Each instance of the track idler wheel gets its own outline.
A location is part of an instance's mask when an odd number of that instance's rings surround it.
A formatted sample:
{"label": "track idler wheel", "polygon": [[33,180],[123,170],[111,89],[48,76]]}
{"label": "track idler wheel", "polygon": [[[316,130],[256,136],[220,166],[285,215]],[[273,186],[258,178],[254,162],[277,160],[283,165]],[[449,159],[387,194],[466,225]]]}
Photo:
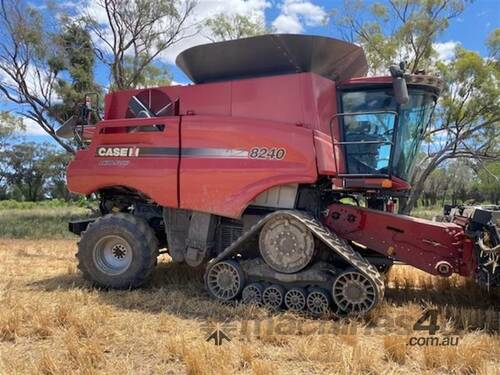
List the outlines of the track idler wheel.
{"label": "track idler wheel", "polygon": [[305,225],[295,218],[285,215],[277,215],[269,220],[263,227],[260,233],[259,240],[259,247],[262,257],[267,264],[276,271],[283,273],[294,273],[299,271],[306,267],[311,261],[314,255],[314,250],[315,246],[313,234]]}
{"label": "track idler wheel", "polygon": [[283,287],[274,283],[273,285],[267,287],[263,292],[262,297],[262,301],[265,307],[273,311],[278,310],[282,306],[284,299],[285,291]]}
{"label": "track idler wheel", "polygon": [[306,306],[306,291],[301,288],[292,288],[285,293],[284,302],[286,308],[292,311],[297,312],[304,310]]}
{"label": "track idler wheel", "polygon": [[320,316],[328,313],[330,310],[331,299],[328,293],[324,290],[320,288],[312,288],[307,296],[306,304],[307,306],[307,310],[312,314],[316,316]]}
{"label": "track idler wheel", "polygon": [[367,312],[377,304],[379,298],[377,294],[375,286],[370,279],[361,273],[353,270],[349,270],[340,274],[335,280],[332,287],[332,293],[335,304],[339,307],[340,313],[347,314],[353,313],[358,314],[363,314]]}
{"label": "track idler wheel", "polygon": [[262,296],[264,289],[264,288],[261,284],[257,283],[251,283],[244,287],[242,293],[242,302],[248,304],[254,304],[258,306],[261,305],[262,301]]}
{"label": "track idler wheel", "polygon": [[209,269],[206,276],[206,280],[205,280],[207,289],[210,295],[221,301],[228,301],[237,297],[243,289],[244,282],[244,275],[238,263],[232,260],[226,260],[213,264]]}

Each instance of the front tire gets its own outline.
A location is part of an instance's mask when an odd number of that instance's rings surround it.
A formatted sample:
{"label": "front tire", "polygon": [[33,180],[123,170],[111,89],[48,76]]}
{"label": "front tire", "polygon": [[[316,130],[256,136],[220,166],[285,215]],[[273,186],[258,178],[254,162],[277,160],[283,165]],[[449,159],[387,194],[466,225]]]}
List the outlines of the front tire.
{"label": "front tire", "polygon": [[86,231],[82,233],[77,252],[78,268],[82,271],[84,278],[101,287],[117,289],[124,289],[135,288],[145,283],[151,276],[157,262],[158,250],[158,241],[154,233],[145,220],[129,214],[119,213],[105,215],[89,225]]}

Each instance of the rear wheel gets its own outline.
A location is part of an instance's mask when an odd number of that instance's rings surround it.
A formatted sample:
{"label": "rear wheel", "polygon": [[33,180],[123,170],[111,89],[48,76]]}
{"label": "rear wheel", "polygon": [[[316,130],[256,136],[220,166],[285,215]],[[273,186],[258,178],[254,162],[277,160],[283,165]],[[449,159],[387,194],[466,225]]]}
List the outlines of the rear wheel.
{"label": "rear wheel", "polygon": [[117,289],[125,289],[138,287],[147,281],[151,276],[157,261],[158,251],[158,242],[153,231],[145,220],[129,214],[118,213],[104,216],[91,223],[82,235],[78,248],[77,256],[79,263],[78,267],[83,273],[84,277],[99,286]]}

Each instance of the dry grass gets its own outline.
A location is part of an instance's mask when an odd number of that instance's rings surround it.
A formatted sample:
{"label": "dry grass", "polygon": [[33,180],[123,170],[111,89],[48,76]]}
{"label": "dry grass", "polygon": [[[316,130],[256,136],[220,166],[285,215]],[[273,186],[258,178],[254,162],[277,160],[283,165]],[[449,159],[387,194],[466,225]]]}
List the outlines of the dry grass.
{"label": "dry grass", "polygon": [[[270,314],[262,309],[237,305],[221,305],[210,300],[203,289],[201,272],[169,263],[166,257],[162,258],[152,283],[143,289],[132,291],[106,291],[94,289],[84,282],[76,270],[74,258],[75,242],[71,240],[30,240],[0,239],[0,374],[234,374],[345,374],[416,373],[494,374],[499,368],[499,295],[490,295],[469,282],[455,277],[444,281],[405,267],[396,267],[388,277],[387,299],[365,318],[349,321],[317,320],[287,312]],[[459,335],[460,341],[457,347],[433,346],[422,347],[406,345],[414,323],[426,307],[436,308],[441,312],[439,338],[446,334]],[[213,322],[224,322],[232,341],[219,346],[204,340]],[[417,336],[427,336],[426,332],[417,332]]]}

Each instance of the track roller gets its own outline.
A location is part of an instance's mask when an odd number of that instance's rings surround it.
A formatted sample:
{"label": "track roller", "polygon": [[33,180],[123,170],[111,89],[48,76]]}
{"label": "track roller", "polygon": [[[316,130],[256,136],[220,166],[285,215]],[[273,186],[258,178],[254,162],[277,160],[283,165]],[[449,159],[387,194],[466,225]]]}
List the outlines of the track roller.
{"label": "track roller", "polygon": [[312,314],[316,316],[320,316],[325,314],[330,311],[330,306],[331,300],[329,294],[324,290],[320,288],[312,288],[307,296],[306,304],[308,311]]}
{"label": "track roller", "polygon": [[264,288],[261,284],[257,283],[251,283],[244,287],[242,293],[242,302],[247,304],[251,304],[260,305],[262,302],[262,293],[263,295]]}
{"label": "track roller", "polygon": [[208,291],[212,296],[221,301],[228,301],[238,296],[243,289],[244,281],[244,275],[238,263],[232,260],[226,260],[214,264],[210,267],[206,275],[206,280],[205,280]]}
{"label": "track roller", "polygon": [[379,298],[375,286],[371,280],[361,273],[354,270],[347,270],[339,275],[334,282],[332,288],[332,293],[334,301],[342,313],[346,314],[355,313],[360,314],[365,313],[375,306]]}
{"label": "track roller", "polygon": [[292,288],[285,293],[284,302],[286,308],[292,311],[297,312],[304,310],[306,306],[306,291],[301,288]]}
{"label": "track roller", "polygon": [[262,297],[262,301],[264,306],[272,310],[278,310],[283,303],[285,293],[285,289],[282,286],[275,284],[267,287],[263,292]]}

